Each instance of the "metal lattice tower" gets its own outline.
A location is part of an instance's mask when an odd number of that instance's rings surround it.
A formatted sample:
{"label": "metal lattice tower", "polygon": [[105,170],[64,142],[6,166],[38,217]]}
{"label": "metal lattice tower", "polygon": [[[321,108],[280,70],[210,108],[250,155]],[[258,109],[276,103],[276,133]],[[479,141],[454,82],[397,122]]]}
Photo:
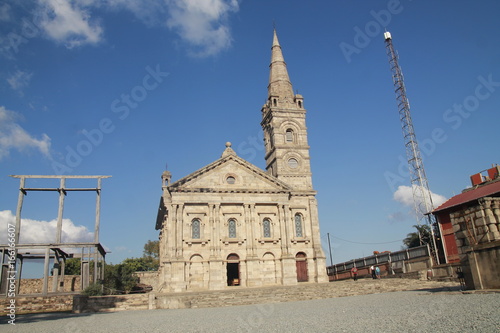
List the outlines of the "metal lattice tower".
{"label": "metal lattice tower", "polygon": [[406,155],[408,162],[413,198],[414,208],[418,225],[420,225],[422,220],[426,219],[430,226],[432,240],[430,243],[431,253],[435,263],[439,265],[439,257],[437,254],[435,231],[436,223],[434,215],[429,213],[434,209],[431,194],[428,183],[413,125],[410,110],[410,105],[406,93],[404,82],[403,74],[398,62],[398,56],[395,51],[392,42],[391,34],[385,31],[384,36],[386,47],[388,58],[391,69],[400,119],[402,126]]}

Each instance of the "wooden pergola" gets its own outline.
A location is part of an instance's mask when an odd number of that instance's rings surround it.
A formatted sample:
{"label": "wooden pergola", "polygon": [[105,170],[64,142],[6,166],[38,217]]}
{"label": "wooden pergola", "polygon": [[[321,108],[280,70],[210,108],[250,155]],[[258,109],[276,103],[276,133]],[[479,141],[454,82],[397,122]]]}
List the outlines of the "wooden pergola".
{"label": "wooden pergola", "polygon": [[[50,272],[49,267],[50,260],[54,259],[52,293],[60,293],[59,280],[64,281],[64,267],[67,258],[77,257],[81,258],[81,286],[82,290],[89,285],[90,277],[90,264],[93,260],[94,267],[93,274],[93,282],[101,281],[104,276],[105,255],[106,253],[99,241],[100,215],[101,189],[102,179],[112,176],[93,176],[85,175],[81,176],[69,175],[11,175],[11,177],[20,179],[20,183],[15,225],[15,255],[14,270],[12,270],[11,262],[7,261],[12,250],[12,244],[0,244],[0,262],[2,270],[0,276],[1,293],[6,293],[7,279],[7,271],[16,271],[17,292],[19,292],[23,261],[27,259],[44,260],[44,278],[42,294],[46,296],[49,292],[48,280]],[[59,199],[56,232],[53,243],[20,243],[21,229],[21,215],[24,197],[31,191],[50,191],[59,193]],[[63,243],[61,239],[65,196],[71,191],[96,191],[95,223],[94,228],[94,242]],[[97,179],[96,187],[86,188],[72,188],[66,186],[66,179]],[[59,179],[59,187],[26,187],[27,179]],[[73,249],[80,249],[79,253],[66,253]]]}

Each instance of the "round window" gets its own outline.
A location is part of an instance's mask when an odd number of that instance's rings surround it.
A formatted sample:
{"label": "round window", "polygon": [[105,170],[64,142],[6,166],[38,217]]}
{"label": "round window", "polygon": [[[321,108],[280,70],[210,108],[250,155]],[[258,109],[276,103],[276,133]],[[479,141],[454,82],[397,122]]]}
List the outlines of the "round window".
{"label": "round window", "polygon": [[295,169],[299,167],[297,159],[293,158],[290,158],[288,161],[288,166],[293,169]]}
{"label": "round window", "polygon": [[229,176],[226,178],[226,182],[229,184],[234,184],[235,182],[235,178],[233,176]]}

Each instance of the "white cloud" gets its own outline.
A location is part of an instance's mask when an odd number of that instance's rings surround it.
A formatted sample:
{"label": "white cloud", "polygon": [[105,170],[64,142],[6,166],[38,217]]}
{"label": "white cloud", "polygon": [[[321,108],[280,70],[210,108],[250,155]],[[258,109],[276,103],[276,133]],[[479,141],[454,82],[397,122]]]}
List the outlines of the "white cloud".
{"label": "white cloud", "polygon": [[69,48],[75,47],[85,44],[95,44],[101,41],[103,30],[101,26],[95,22],[91,22],[89,12],[80,6],[89,5],[93,4],[93,1],[81,2],[71,2],[68,0],[38,0],[41,20],[40,25],[46,34],[52,39],[58,42],[63,43]]}
{"label": "white cloud", "polygon": [[[399,186],[393,196],[394,200],[408,207],[414,208],[414,200],[412,187],[402,185],[404,186]],[[425,197],[429,203],[429,198],[428,194],[423,197],[418,193],[423,193],[418,190],[417,185],[413,185],[417,191],[417,197],[416,195],[417,205],[418,209],[421,214],[427,213],[425,205],[423,198]],[[444,196],[430,192],[434,208],[436,208],[447,200]]]}
{"label": "white cloud", "polygon": [[193,55],[201,57],[215,55],[230,46],[231,42],[231,36],[227,22],[227,17],[230,12],[237,12],[239,8],[237,0],[206,0],[202,1],[194,0],[166,0],[169,12],[169,16],[167,20],[167,26],[177,32],[181,38],[193,46],[196,50],[192,52]]}
{"label": "white cloud", "polygon": [[30,81],[33,74],[34,73],[25,72],[18,70],[8,78],[7,77],[7,82],[8,82],[12,89],[17,91],[22,92],[22,89],[28,86]]}
{"label": "white cloud", "polygon": [[166,7],[164,3],[160,1],[156,0],[144,0],[140,1],[134,0],[107,0],[107,4],[108,8],[113,9],[124,9],[129,11],[134,14],[137,18],[149,26],[154,26],[164,22],[162,22],[162,16],[164,16],[166,11]]}
{"label": "white cloud", "polygon": [[[55,242],[57,221],[56,219],[49,221],[40,221],[28,219],[21,219],[20,243],[24,243],[28,244],[35,243],[46,243]],[[69,219],[63,219],[62,224],[61,242],[65,243],[84,242],[93,242],[93,233],[88,230],[85,226],[80,226],[76,225]],[[7,244],[7,229],[9,224],[15,225],[16,217],[10,210],[0,211],[0,244]]]}
{"label": "white cloud", "polygon": [[10,8],[11,8],[9,4],[6,3],[0,6],[0,22],[5,22],[10,21]]}
{"label": "white cloud", "polygon": [[[129,0],[81,0],[77,1],[67,0],[35,0],[37,7],[34,12],[34,19],[44,35],[55,42],[63,44],[68,48],[86,45],[94,45],[102,41],[104,32],[102,22],[90,14],[97,8],[108,10],[125,10],[130,12],[142,22],[149,26],[165,26],[173,31],[185,42],[191,47],[190,54],[197,57],[203,57],[215,55],[230,46],[232,41],[228,20],[229,15],[239,11],[238,0]],[[0,20],[12,20],[9,16],[10,5],[0,6]],[[0,45],[3,40],[0,36]],[[0,48],[5,53],[4,48]]]}
{"label": "white cloud", "polygon": [[0,105],[0,160],[9,155],[10,150],[15,149],[22,152],[28,149],[35,149],[42,153],[46,157],[50,159],[51,157],[50,151],[51,141],[50,137],[43,133],[41,139],[37,139],[33,137],[20,126],[16,123],[16,119],[22,118],[17,113],[8,110],[4,107]]}
{"label": "white cloud", "polygon": [[400,212],[399,211],[394,213],[388,216],[389,220],[389,222],[394,223],[404,222],[408,217],[407,214]]}

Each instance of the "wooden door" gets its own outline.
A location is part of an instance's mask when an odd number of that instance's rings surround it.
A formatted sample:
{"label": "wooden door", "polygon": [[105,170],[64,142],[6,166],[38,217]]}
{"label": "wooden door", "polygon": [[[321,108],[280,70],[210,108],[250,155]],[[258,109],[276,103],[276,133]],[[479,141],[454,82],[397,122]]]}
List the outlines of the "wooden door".
{"label": "wooden door", "polygon": [[300,282],[307,282],[308,280],[307,261],[305,260],[297,260],[296,263],[297,277],[297,281]]}

